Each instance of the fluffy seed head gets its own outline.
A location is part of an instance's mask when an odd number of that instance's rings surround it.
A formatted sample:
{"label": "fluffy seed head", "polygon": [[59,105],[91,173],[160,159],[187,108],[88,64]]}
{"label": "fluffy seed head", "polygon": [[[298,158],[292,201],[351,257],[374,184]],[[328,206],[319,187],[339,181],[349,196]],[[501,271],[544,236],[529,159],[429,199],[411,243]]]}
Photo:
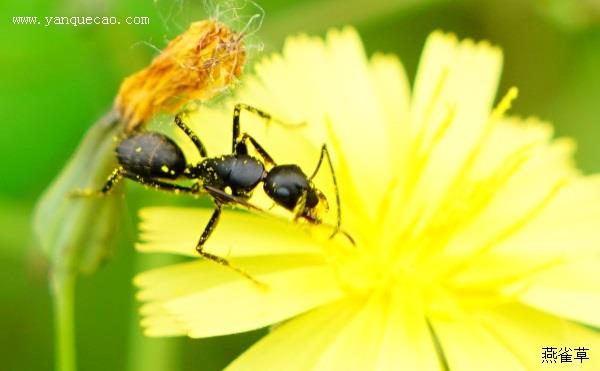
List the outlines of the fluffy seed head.
{"label": "fluffy seed head", "polygon": [[208,100],[231,85],[241,73],[246,57],[245,48],[242,42],[242,34],[234,32],[223,24],[210,19],[192,23],[187,31],[173,39],[148,67],[126,78],[122,83],[115,102],[115,107],[120,116],[127,132],[144,123],[157,112],[175,112],[191,99]]}

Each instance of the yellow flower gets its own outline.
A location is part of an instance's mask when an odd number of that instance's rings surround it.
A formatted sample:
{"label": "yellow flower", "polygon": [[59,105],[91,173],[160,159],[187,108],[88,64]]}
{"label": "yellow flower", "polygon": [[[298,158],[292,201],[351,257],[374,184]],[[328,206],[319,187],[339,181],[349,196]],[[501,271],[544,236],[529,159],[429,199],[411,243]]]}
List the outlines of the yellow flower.
{"label": "yellow flower", "polygon": [[[600,334],[581,324],[600,326],[600,176],[582,177],[572,166],[573,141],[553,138],[551,126],[536,119],[521,119],[505,115],[517,91],[513,88],[492,108],[502,62],[501,50],[484,42],[458,41],[454,36],[435,32],[427,40],[412,93],[401,63],[393,56],[366,57],[354,30],[331,31],[325,41],[304,36],[288,39],[281,55],[274,55],[258,63],[254,76],[247,78],[234,101],[257,106],[289,122],[307,121],[307,127],[296,129],[263,128],[262,123],[249,115],[242,118],[243,129],[256,137],[279,163],[298,163],[309,175],[316,163],[322,142],[330,147],[340,187],[343,227],[357,241],[354,247],[342,236],[329,240],[308,228],[278,218],[237,212],[227,212],[205,248],[228,258],[270,287],[264,292],[233,272],[210,261],[198,260],[145,272],[136,278],[144,318],[142,322],[148,335],[206,337],[241,332],[283,322],[231,364],[226,370],[440,370],[503,370],[538,369],[542,363],[542,347],[590,347],[584,366],[600,370]],[[195,255],[194,246],[212,210],[159,207],[141,210],[141,251]],[[190,118],[212,154],[226,153],[230,145],[230,104],[219,110],[202,109]],[[331,183],[325,173],[315,180],[331,201],[326,223],[336,222]]]}

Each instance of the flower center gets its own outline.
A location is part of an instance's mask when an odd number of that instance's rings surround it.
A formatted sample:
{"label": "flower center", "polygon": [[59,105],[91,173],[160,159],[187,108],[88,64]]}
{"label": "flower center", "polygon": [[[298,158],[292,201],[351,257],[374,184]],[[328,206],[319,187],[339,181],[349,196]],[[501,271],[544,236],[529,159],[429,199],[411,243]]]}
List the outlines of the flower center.
{"label": "flower center", "polygon": [[336,250],[334,254],[330,255],[332,265],[334,266],[341,286],[349,295],[362,297],[367,296],[375,292],[384,292],[409,287],[413,290],[424,288],[432,284],[427,275],[412,265],[402,264],[397,260],[385,256],[380,252],[387,250],[377,245],[378,242],[374,241],[366,246],[358,246]]}

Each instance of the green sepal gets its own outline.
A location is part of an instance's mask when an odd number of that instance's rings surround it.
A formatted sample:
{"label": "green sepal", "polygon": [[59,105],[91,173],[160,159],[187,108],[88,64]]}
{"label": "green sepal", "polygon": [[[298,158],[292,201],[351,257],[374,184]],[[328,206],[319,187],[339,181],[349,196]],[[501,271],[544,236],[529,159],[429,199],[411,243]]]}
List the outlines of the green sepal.
{"label": "green sepal", "polygon": [[49,259],[53,270],[69,272],[94,272],[98,266],[110,253],[114,238],[123,218],[123,184],[116,184],[108,195],[100,196],[72,197],[73,191],[84,189],[101,189],[109,174],[117,167],[114,149],[123,128],[112,110],[94,124],[85,135],[76,151],[62,171],[46,190],[36,205],[33,222],[34,233],[42,249]]}

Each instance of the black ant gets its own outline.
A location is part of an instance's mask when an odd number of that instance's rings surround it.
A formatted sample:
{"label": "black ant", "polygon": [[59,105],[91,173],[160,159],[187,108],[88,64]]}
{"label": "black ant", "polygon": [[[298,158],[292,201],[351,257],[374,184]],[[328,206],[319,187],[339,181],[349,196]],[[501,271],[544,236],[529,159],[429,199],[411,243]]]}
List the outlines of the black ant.
{"label": "black ant", "polygon": [[[255,188],[262,182],[265,193],[277,204],[292,212],[295,220],[303,219],[312,224],[322,224],[321,213],[328,210],[328,203],[324,194],[316,188],[312,181],[317,174],[325,157],[329,165],[334,186],[337,208],[337,222],[333,233],[330,238],[341,231],[354,245],[354,240],[345,232],[341,230],[341,217],[340,200],[337,182],[329,153],[325,144],[321,148],[320,156],[316,168],[309,177],[296,164],[277,165],[263,147],[249,134],[240,132],[240,112],[244,110],[255,114],[268,122],[274,120],[272,116],[262,110],[243,104],[236,104],[233,112],[232,153],[216,157],[208,157],[205,147],[199,138],[182,120],[182,113],[175,115],[175,124],[191,139],[203,160],[196,164],[188,164],[181,149],[174,141],[162,134],[155,132],[137,132],[127,136],[116,146],[116,153],[119,165],[111,174],[103,188],[98,191],[83,190],[74,192],[75,195],[107,194],[115,184],[123,177],[133,180],[144,185],[175,193],[185,193],[195,195],[206,192],[213,198],[215,209],[197,244],[196,249],[201,256],[233,269],[255,283],[261,284],[246,272],[230,264],[228,260],[204,251],[204,245],[218,223],[223,205],[238,205],[261,211],[261,209],[247,202]],[[160,180],[165,179],[175,180],[185,178],[196,180],[194,184],[188,187]],[[248,144],[253,146],[261,159],[248,155]]]}

